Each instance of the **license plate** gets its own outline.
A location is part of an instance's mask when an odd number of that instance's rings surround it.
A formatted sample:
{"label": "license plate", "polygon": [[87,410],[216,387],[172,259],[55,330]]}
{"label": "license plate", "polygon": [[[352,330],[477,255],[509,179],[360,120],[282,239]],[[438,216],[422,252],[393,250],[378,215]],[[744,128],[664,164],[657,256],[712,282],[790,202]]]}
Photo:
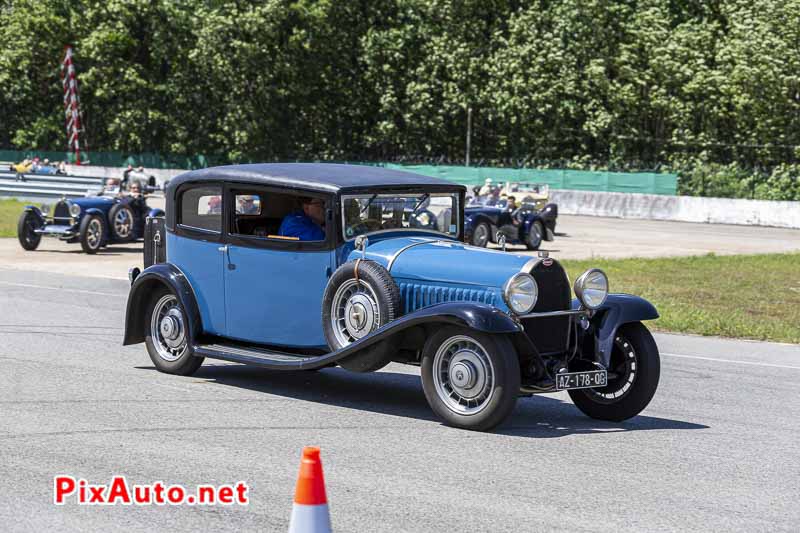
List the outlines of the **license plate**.
{"label": "license plate", "polygon": [[591,371],[567,373],[561,373],[556,375],[556,390],[562,390],[604,387],[607,385],[607,370],[597,370]]}

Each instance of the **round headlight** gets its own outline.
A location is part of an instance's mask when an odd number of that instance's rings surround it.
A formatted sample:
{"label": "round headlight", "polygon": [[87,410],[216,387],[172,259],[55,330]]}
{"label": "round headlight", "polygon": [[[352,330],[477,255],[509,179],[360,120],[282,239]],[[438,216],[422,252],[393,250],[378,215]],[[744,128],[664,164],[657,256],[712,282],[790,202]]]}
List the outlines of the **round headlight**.
{"label": "round headlight", "polygon": [[574,286],[574,291],[576,296],[585,307],[593,310],[598,308],[604,303],[609,291],[608,279],[606,275],[602,270],[596,269],[589,269],[576,280]]}
{"label": "round headlight", "polygon": [[81,209],[80,205],[73,203],[71,203],[69,209],[70,215],[73,217],[77,217],[81,214]]}
{"label": "round headlight", "polygon": [[510,309],[515,313],[519,315],[529,313],[534,307],[538,298],[538,287],[536,282],[531,275],[524,273],[517,273],[508,280],[505,285],[503,291],[504,300]]}
{"label": "round headlight", "polygon": [[46,216],[48,215],[50,210],[50,206],[47,204],[42,204],[40,210],[42,214]]}

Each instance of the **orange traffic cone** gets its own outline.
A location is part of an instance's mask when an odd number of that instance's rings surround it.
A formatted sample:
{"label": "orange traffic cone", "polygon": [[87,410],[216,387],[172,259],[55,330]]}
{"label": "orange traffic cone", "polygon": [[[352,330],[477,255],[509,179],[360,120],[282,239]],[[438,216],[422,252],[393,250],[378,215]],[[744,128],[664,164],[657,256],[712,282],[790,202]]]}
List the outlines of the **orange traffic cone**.
{"label": "orange traffic cone", "polygon": [[289,529],[289,533],[329,533],[331,529],[330,519],[324,483],[323,471],[320,456],[320,447],[304,447],[294,500]]}

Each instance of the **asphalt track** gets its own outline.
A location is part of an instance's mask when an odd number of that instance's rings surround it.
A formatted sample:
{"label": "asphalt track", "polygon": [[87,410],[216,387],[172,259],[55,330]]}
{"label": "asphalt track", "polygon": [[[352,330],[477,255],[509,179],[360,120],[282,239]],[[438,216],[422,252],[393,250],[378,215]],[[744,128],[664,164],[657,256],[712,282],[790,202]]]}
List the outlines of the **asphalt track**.
{"label": "asphalt track", "polygon": [[[800,346],[657,334],[662,356],[662,381],[656,397],[643,414],[623,424],[596,422],[581,415],[564,394],[521,399],[511,419],[492,434],[450,429],[434,418],[423,397],[417,368],[393,364],[376,374],[359,375],[333,368],[314,373],[274,373],[255,368],[209,361],[191,378],[156,373],[142,346],[120,346],[127,285],[124,281],[0,268],[0,518],[3,531],[204,530],[286,531],[302,445],[321,445],[333,524],[336,531],[797,531],[800,520],[800,394]],[[105,484],[113,474],[124,474],[130,483],[162,482],[188,485],[245,481],[250,485],[250,504],[244,507],[104,506],[52,505],[52,481],[55,474],[68,474]]]}

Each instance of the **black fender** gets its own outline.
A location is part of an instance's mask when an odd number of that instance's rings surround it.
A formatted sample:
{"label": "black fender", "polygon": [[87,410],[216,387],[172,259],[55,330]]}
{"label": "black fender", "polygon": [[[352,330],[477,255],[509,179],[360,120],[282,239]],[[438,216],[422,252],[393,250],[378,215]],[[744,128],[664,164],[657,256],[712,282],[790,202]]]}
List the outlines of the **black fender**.
{"label": "black fender", "polygon": [[[608,367],[615,337],[619,327],[625,324],[647,320],[657,319],[659,315],[654,305],[641,297],[628,294],[609,294],[605,302],[592,316],[591,322],[595,330],[595,355],[597,359],[604,367]],[[573,308],[579,307],[578,301],[573,299]]]}
{"label": "black fender", "polygon": [[429,324],[456,325],[485,333],[500,334],[514,334],[523,332],[522,327],[507,314],[490,305],[465,302],[450,302],[429,306],[403,316],[389,323],[372,333],[338,350],[316,358],[306,366],[317,368],[342,360],[410,328]]}
{"label": "black fender", "polygon": [[150,297],[154,290],[165,287],[171,290],[177,297],[187,316],[187,330],[189,345],[193,345],[195,339],[202,333],[202,323],[200,314],[193,291],[189,282],[181,271],[170,263],[160,263],[148,267],[137,276],[133,282],[129,294],[127,304],[123,345],[128,345],[144,342],[145,320]]}
{"label": "black fender", "polygon": [[157,217],[161,216],[161,217],[165,216],[165,214],[164,210],[157,208],[151,208],[147,216],[150,217]]}
{"label": "black fender", "polygon": [[38,221],[41,225],[44,225],[46,221],[41,211],[37,206],[32,205],[28,205],[24,207],[23,212],[31,212],[37,217]]}
{"label": "black fender", "polygon": [[93,208],[89,208],[84,212],[84,216],[89,215],[94,215],[101,216],[106,224],[107,222],[107,218],[106,213],[105,213],[101,210],[95,207],[91,207]]}

